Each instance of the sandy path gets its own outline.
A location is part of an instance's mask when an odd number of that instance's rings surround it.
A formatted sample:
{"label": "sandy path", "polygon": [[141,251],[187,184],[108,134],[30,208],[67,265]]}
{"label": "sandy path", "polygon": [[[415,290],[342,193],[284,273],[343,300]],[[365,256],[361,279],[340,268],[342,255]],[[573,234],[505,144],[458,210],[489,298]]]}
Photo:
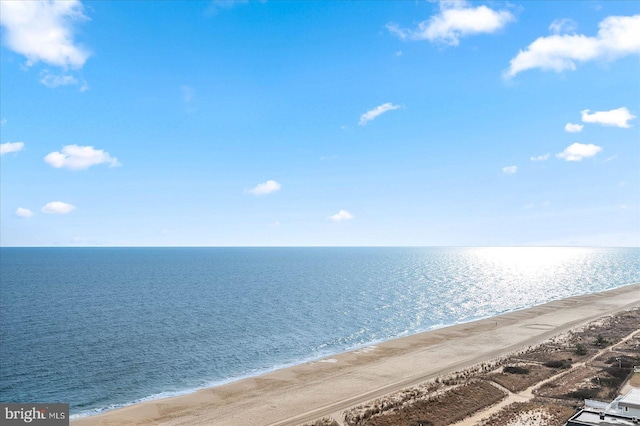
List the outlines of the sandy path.
{"label": "sandy path", "polygon": [[536,307],[502,315],[494,318],[458,325],[382,343],[370,351],[356,351],[333,356],[336,362],[319,362],[303,364],[264,375],[174,398],[146,402],[99,415],[73,421],[73,426],[96,425],[150,424],[177,425],[296,425],[338,412],[352,406],[419,383],[441,374],[453,371],[497,357],[538,343],[550,337],[597,318],[640,305],[640,283],[610,291],[560,300]]}

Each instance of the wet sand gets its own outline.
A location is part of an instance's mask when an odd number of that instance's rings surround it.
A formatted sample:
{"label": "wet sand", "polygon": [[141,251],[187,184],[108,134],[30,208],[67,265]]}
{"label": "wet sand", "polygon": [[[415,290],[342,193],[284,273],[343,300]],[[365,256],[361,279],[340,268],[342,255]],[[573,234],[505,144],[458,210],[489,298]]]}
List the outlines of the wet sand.
{"label": "wet sand", "polygon": [[177,397],[145,402],[105,413],[72,421],[73,426],[99,425],[295,425],[313,420],[438,376],[530,346],[598,318],[640,305],[640,283],[613,290],[569,298],[483,320],[457,325],[385,342],[375,346],[337,355],[325,360],[303,364],[255,377]]}

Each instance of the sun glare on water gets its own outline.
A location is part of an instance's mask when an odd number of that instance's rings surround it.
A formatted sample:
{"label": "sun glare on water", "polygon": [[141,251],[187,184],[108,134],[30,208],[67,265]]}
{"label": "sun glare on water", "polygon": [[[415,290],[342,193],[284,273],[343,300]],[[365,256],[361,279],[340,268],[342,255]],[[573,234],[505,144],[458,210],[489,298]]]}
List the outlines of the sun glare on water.
{"label": "sun glare on water", "polygon": [[511,272],[520,275],[547,275],[553,271],[559,272],[565,264],[578,261],[585,258],[589,252],[588,248],[544,247],[489,247],[487,248],[477,248],[471,249],[471,255],[480,263],[489,268],[505,273]]}
{"label": "sun glare on water", "polygon": [[[527,305],[534,301],[544,301],[550,298],[563,296],[558,291],[558,283],[572,283],[575,277],[570,277],[572,271],[589,269],[592,253],[590,248],[541,247],[489,247],[487,248],[472,248],[467,252],[469,266],[473,271],[474,283],[469,283],[468,291],[476,310],[481,312],[486,307],[498,305],[511,306]],[[570,288],[564,286],[563,291],[571,292]]]}

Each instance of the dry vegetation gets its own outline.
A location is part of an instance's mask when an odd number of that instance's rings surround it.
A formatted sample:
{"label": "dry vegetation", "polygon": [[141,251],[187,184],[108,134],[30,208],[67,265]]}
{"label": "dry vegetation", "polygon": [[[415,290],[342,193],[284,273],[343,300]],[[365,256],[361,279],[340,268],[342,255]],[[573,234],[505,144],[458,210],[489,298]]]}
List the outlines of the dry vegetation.
{"label": "dry vegetation", "polygon": [[[535,364],[520,364],[518,365],[508,365],[503,368],[502,371],[494,372],[485,376],[487,379],[497,383],[506,388],[512,392],[519,392],[524,390],[543,380],[548,378],[557,373],[555,369],[548,368],[543,365]],[[514,368],[519,368],[528,372],[526,373],[519,373],[512,370]]]}
{"label": "dry vegetation", "polygon": [[319,419],[312,423],[307,423],[302,426],[339,426],[339,424],[334,420],[330,418],[326,418]]}
{"label": "dry vegetation", "polygon": [[[384,412],[384,415],[379,415],[381,406],[379,405],[366,410],[358,417],[350,418],[348,424],[356,426],[362,425],[373,426],[381,426],[421,424],[423,426],[445,426],[464,418],[489,404],[495,403],[503,399],[506,395],[503,391],[485,381],[473,381],[466,384],[453,387],[445,392],[436,393],[428,399],[421,399],[405,405]],[[455,411],[450,410],[450,407],[458,407]]]}
{"label": "dry vegetation", "polygon": [[586,365],[577,368],[562,377],[541,386],[537,393],[541,396],[557,399],[572,399],[576,400],[589,399],[594,399],[606,401],[613,399],[617,396],[617,391],[632,371],[633,365],[640,362],[639,353],[634,357],[624,355],[617,351],[604,354]]}
{"label": "dry vegetation", "polygon": [[[506,389],[511,392],[529,395],[529,401],[512,403],[477,424],[481,426],[546,425],[563,425],[581,404],[585,398],[609,401],[617,395],[621,386],[630,374],[634,365],[640,365],[640,334],[607,351],[639,328],[640,321],[640,307],[600,320],[513,355],[475,366],[345,411],[345,424],[351,426],[380,426],[403,425],[442,426],[452,424],[500,401],[506,396]],[[320,426],[332,423],[313,423]],[[603,349],[603,354],[595,357]]]}
{"label": "dry vegetation", "polygon": [[533,426],[542,424],[546,426],[563,426],[568,418],[575,413],[575,409],[571,404],[563,403],[558,403],[554,401],[546,401],[535,399],[529,402],[516,402],[509,405],[497,413],[482,421],[478,426],[492,426],[496,425],[513,426],[517,425],[522,426]]}

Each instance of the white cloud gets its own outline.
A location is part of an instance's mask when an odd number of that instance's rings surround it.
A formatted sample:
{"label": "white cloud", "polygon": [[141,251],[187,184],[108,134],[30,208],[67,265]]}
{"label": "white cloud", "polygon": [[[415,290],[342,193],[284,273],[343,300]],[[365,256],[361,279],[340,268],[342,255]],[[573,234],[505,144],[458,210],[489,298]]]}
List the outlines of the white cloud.
{"label": "white cloud", "polygon": [[505,10],[496,11],[486,6],[469,7],[465,1],[440,1],[440,14],[432,16],[429,20],[420,22],[415,30],[403,29],[392,23],[387,25],[387,29],[393,34],[402,39],[427,40],[455,46],[459,44],[459,39],[465,36],[484,33],[493,33],[501,29],[516,18],[511,13]]}
{"label": "white cloud", "polygon": [[612,61],[621,57],[640,52],[640,15],[632,16],[611,16],[606,18],[599,23],[599,29],[595,38],[579,34],[557,34],[537,39],[510,61],[509,69],[504,73],[504,78],[511,78],[523,71],[536,68],[558,72],[576,69],[576,62],[585,62],[595,60]]}
{"label": "white cloud", "polygon": [[44,157],[44,161],[56,168],[67,168],[73,170],[82,170],[87,169],[92,166],[104,163],[108,163],[110,167],[115,167],[121,165],[115,157],[111,157],[109,153],[102,150],[95,149],[91,146],[79,146],[74,144],[62,147],[62,152],[53,152]]}
{"label": "white cloud", "polygon": [[7,143],[0,144],[0,155],[3,155],[9,153],[18,152],[24,149],[24,143],[22,142],[5,142]]}
{"label": "white cloud", "polygon": [[248,192],[258,196],[262,195],[266,195],[272,193],[281,189],[281,184],[274,180],[269,180],[259,184]]}
{"label": "white cloud", "polygon": [[589,144],[573,143],[564,150],[563,152],[556,154],[557,157],[565,160],[566,161],[580,161],[585,158],[589,158],[594,156],[599,153],[602,149],[601,147],[593,144]]}
{"label": "white cloud", "polygon": [[549,27],[550,31],[555,34],[568,33],[574,33],[578,26],[576,22],[571,19],[567,18],[562,19],[557,19],[552,22]]}
{"label": "white cloud", "polygon": [[246,4],[250,1],[246,0],[214,0],[210,2],[209,6],[206,10],[204,15],[210,16],[214,16],[218,14],[221,10],[230,9],[238,5],[242,4]]}
{"label": "white cloud", "polygon": [[74,205],[59,201],[53,201],[55,202],[50,202],[43,206],[41,210],[43,213],[50,214],[66,214],[72,212],[76,208]]}
{"label": "white cloud", "polygon": [[571,133],[576,133],[581,132],[584,126],[580,124],[567,123],[564,128],[565,131]]}
{"label": "white cloud", "polygon": [[399,109],[401,107],[398,105],[394,105],[391,103],[387,103],[380,105],[373,109],[368,111],[361,115],[358,125],[363,126],[368,122],[373,120],[384,113],[388,111]]}
{"label": "white cloud", "polygon": [[388,23],[386,26],[387,30],[392,34],[395,35],[401,39],[404,40],[409,37],[412,33],[410,30],[400,28],[397,24],[393,23]]}
{"label": "white cloud", "polygon": [[596,123],[608,126],[614,126],[624,128],[629,128],[630,126],[629,121],[637,117],[631,113],[625,106],[620,108],[608,111],[598,111],[591,114],[589,109],[581,111],[582,121],[588,123]]}
{"label": "white cloud", "polygon": [[40,82],[47,87],[51,88],[55,88],[60,86],[73,85],[78,84],[78,80],[74,77],[70,75],[54,75],[49,73],[46,71],[41,73],[41,77]]}
{"label": "white cloud", "polygon": [[4,126],[7,123],[7,119],[6,118],[2,118],[0,121],[0,125]]}
{"label": "white cloud", "polygon": [[549,158],[550,154],[548,152],[547,154],[541,155],[534,157],[533,156],[531,157],[530,158],[531,161],[545,161]]}
{"label": "white cloud", "polygon": [[58,1],[46,0],[44,1],[3,1],[0,17],[0,23],[5,29],[5,44],[12,50],[27,57],[27,66],[31,66],[40,61],[56,66],[67,68],[81,68],[89,56],[88,52],[73,41],[72,22],[89,19],[83,13],[83,5],[77,0]]}
{"label": "white cloud", "polygon": [[329,217],[329,220],[336,222],[337,222],[354,219],[352,218],[356,217],[347,211],[342,209],[337,213]]}
{"label": "white cloud", "polygon": [[195,90],[191,87],[186,85],[182,85],[180,89],[181,89],[183,101],[186,103],[188,103],[192,101],[195,95]]}
{"label": "white cloud", "polygon": [[17,217],[22,218],[28,218],[33,216],[33,212],[29,209],[20,207],[16,210],[15,214]]}
{"label": "white cloud", "polygon": [[511,165],[513,166],[506,166],[502,168],[502,172],[509,175],[514,174],[516,173],[518,168],[516,165]]}

